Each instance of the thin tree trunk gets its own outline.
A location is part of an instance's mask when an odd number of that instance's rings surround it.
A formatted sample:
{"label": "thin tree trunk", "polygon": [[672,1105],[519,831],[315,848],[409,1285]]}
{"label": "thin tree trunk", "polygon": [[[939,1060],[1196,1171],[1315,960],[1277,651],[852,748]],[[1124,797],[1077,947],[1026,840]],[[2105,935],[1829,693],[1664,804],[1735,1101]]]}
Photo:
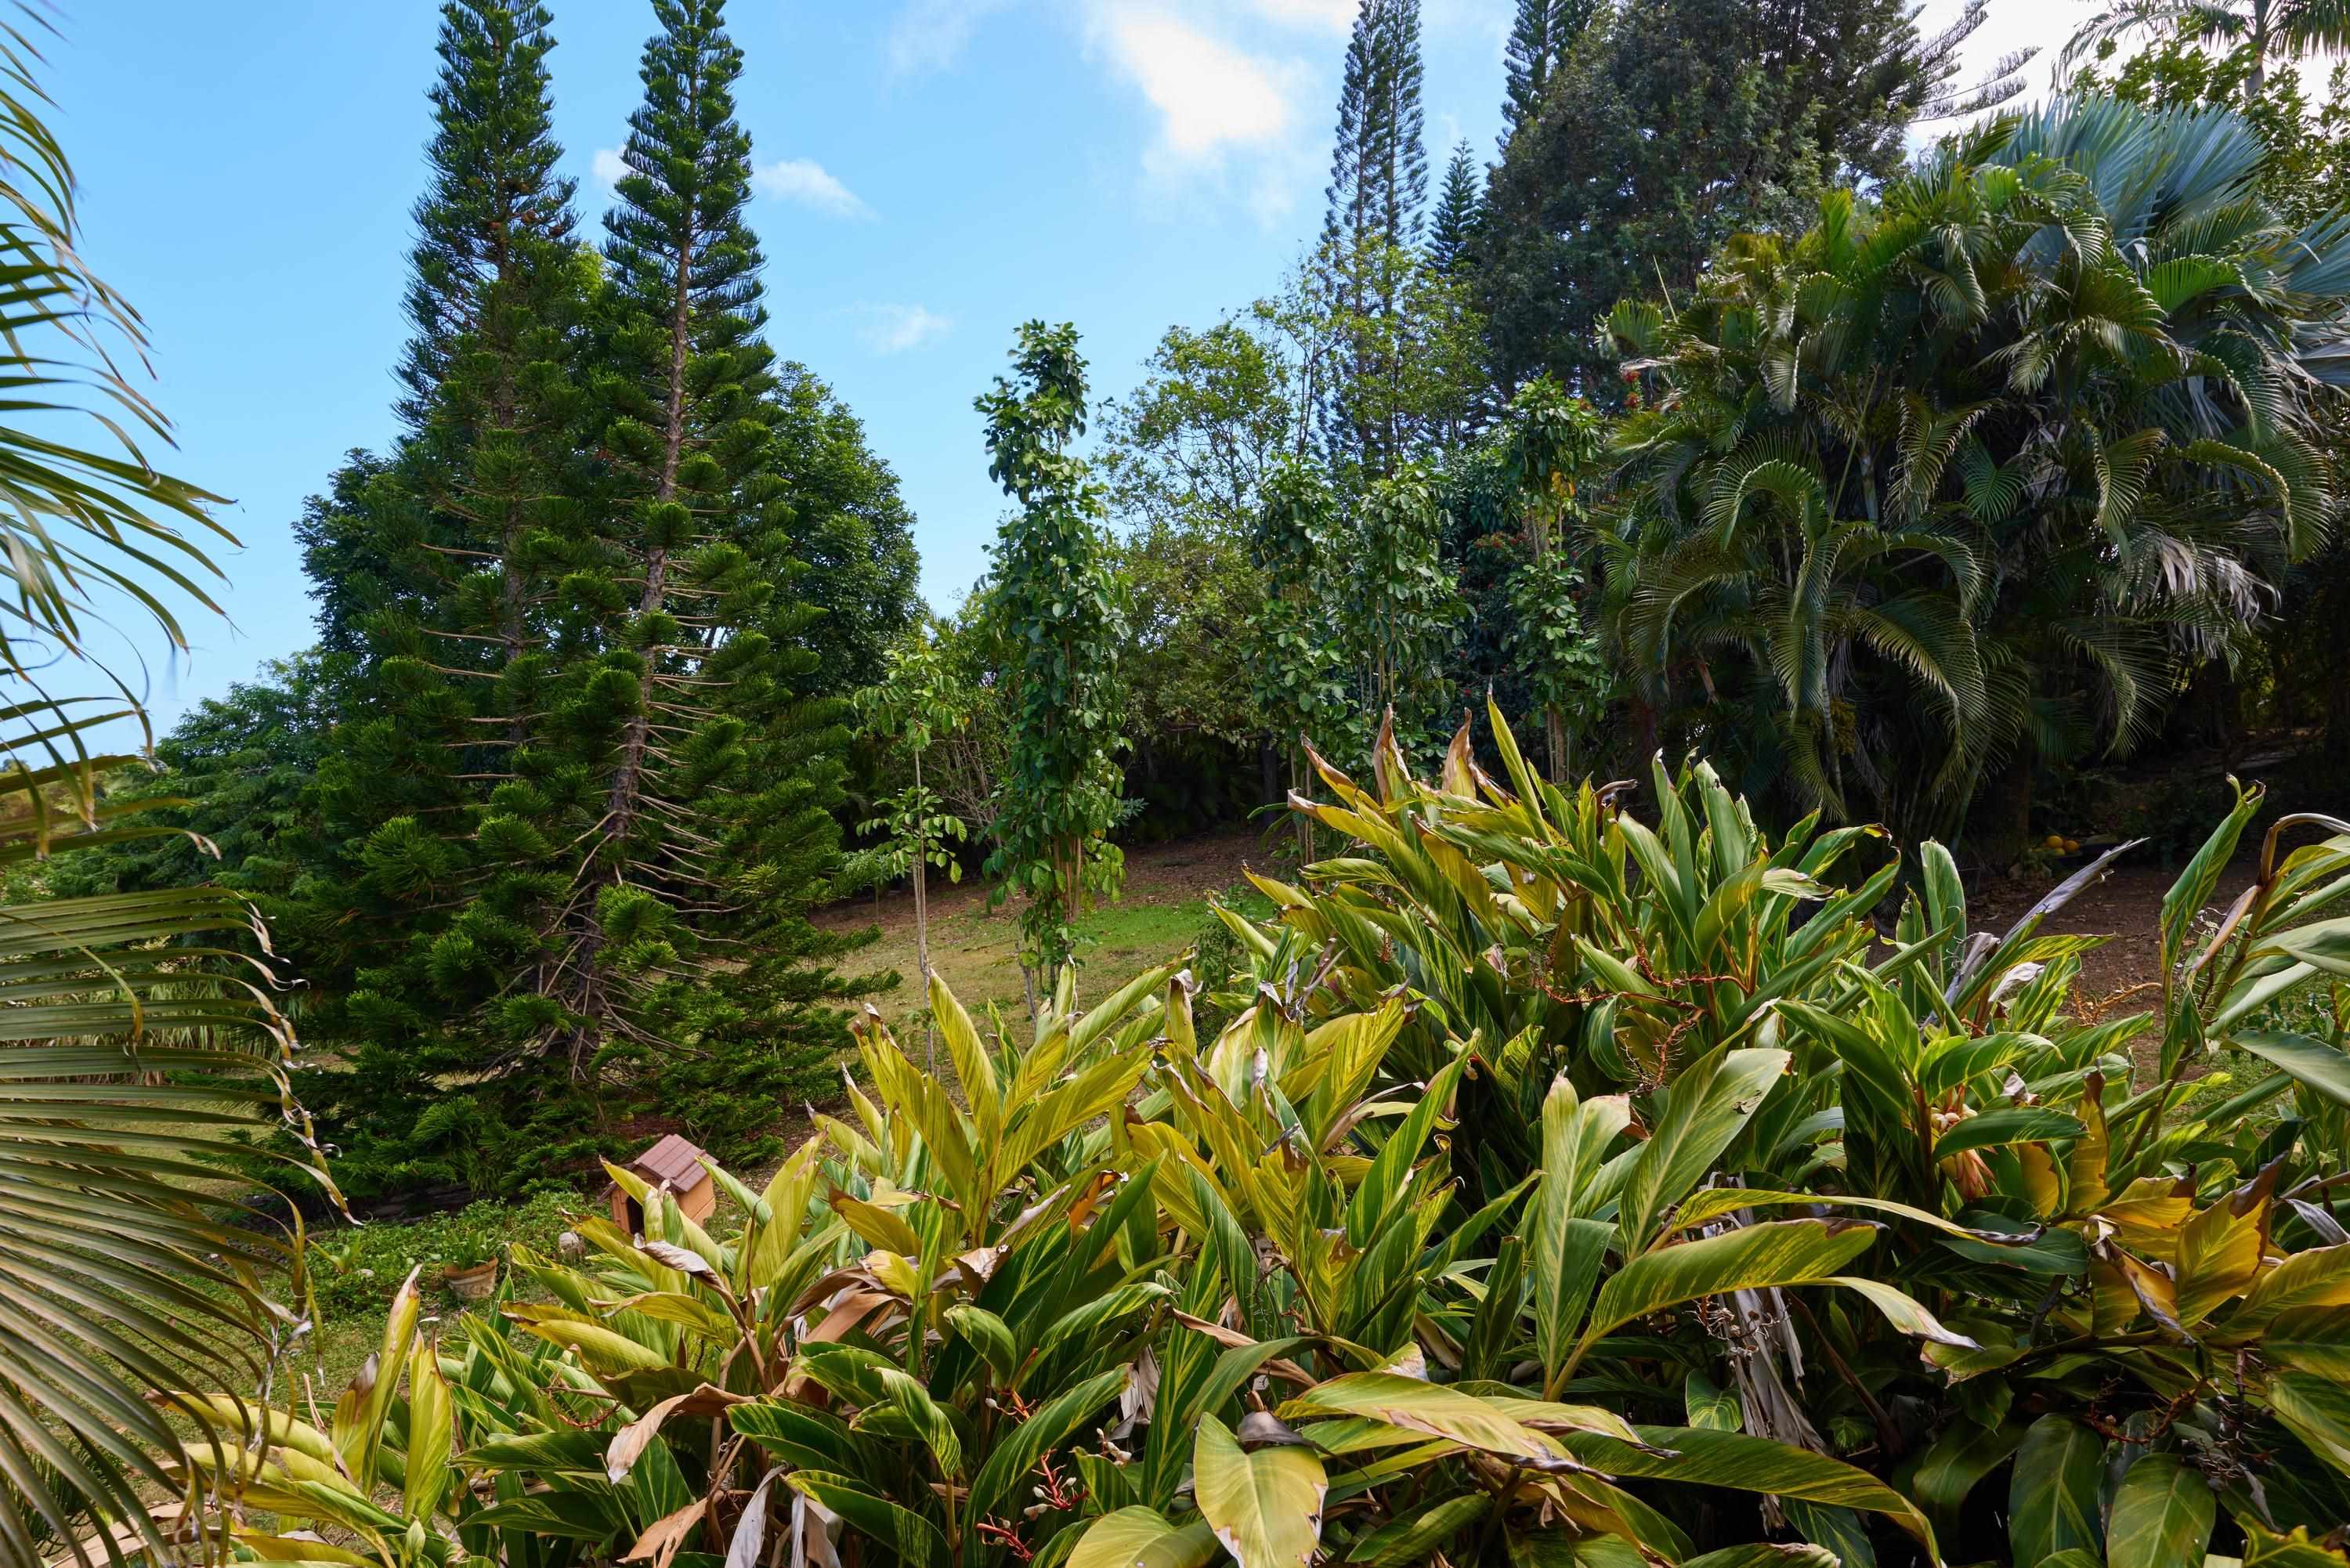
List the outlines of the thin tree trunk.
{"label": "thin tree trunk", "polygon": [[[1300,868],[1311,863],[1314,857],[1314,823],[1305,813],[1293,809],[1298,845]],[[1295,793],[1303,797],[1307,784],[1305,763],[1302,745],[1293,758],[1293,769],[1295,781]]]}
{"label": "thin tree trunk", "polygon": [[2033,761],[2027,747],[2019,749],[2019,753],[1993,781],[1990,799],[1989,826],[1996,836],[1991,846],[1995,863],[2005,867],[2022,856],[2031,844],[2031,811],[2033,803]]}
{"label": "thin tree trunk", "polygon": [[1656,705],[1644,695],[1635,695],[1632,700],[1637,753],[1636,763],[1642,768],[1657,754],[1659,747],[1659,717]]}
{"label": "thin tree trunk", "polygon": [[1550,760],[1550,771],[1552,781],[1563,788],[1566,786],[1569,763],[1567,739],[1563,717],[1555,704],[1546,706],[1544,712]]}
{"label": "thin tree trunk", "polygon": [[915,814],[912,877],[919,969],[924,984],[926,1071],[936,1075],[934,1023],[928,1012],[928,1000],[932,974],[927,940],[925,810],[921,769],[921,748],[912,748]]}

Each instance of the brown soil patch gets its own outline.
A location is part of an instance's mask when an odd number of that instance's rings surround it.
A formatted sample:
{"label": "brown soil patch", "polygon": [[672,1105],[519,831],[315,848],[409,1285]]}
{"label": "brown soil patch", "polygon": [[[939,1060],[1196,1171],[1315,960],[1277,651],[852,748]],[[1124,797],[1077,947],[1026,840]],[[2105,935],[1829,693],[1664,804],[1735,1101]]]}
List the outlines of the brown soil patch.
{"label": "brown soil patch", "polygon": [[[2156,865],[2132,866],[2126,858],[2099,883],[2085,890],[2042,924],[2046,933],[2098,935],[2110,940],[2082,956],[2081,998],[2090,1002],[2160,980],[2159,907],[2179,873]],[[2005,880],[1984,889],[1971,920],[1975,929],[2001,933],[2054,886]],[[2215,919],[2255,878],[2257,859],[2246,855],[2224,868],[2210,903]]]}

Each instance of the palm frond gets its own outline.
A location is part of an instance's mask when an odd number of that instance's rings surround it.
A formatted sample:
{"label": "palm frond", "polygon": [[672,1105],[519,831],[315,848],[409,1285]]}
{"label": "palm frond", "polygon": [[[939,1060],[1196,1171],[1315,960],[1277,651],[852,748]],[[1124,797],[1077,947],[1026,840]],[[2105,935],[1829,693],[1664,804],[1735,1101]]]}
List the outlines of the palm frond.
{"label": "palm frond", "polygon": [[[168,1389],[216,1386],[262,1392],[306,1324],[272,1294],[300,1294],[299,1233],[205,1188],[250,1189],[224,1161],[252,1158],[252,1139],[283,1127],[307,1148],[310,1133],[287,1088],[291,1031],[274,1002],[266,939],[249,908],[225,890],[203,888],[0,904],[0,1568],[114,1562],[141,1546],[155,1562],[213,1558],[217,1541],[182,1538],[151,1506],[176,1496],[181,1447]],[[131,760],[103,742],[144,720],[127,688],[89,658],[84,624],[130,605],[176,649],[186,645],[175,601],[213,607],[205,539],[230,539],[204,510],[213,496],[155,469],[139,442],[168,443],[168,425],[116,364],[144,350],[140,319],[79,258],[72,167],[45,123],[26,7],[26,27],[0,24],[0,374],[11,386],[8,412],[38,427],[0,422],[0,864],[37,888],[43,863],[57,855],[168,829],[138,820],[138,805],[105,798],[99,781]],[[34,671],[78,669],[116,695],[91,699],[50,691]]]}

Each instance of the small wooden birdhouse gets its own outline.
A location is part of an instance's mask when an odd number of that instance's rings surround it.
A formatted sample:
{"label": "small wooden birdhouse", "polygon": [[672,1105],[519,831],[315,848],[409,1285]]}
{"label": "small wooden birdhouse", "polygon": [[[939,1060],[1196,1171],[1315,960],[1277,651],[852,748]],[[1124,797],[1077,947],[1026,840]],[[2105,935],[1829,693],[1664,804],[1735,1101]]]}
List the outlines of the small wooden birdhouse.
{"label": "small wooden birdhouse", "polygon": [[[675,1204],[685,1217],[699,1223],[710,1218],[716,1206],[716,1185],[702,1162],[703,1151],[686,1139],[674,1134],[666,1136],[628,1162],[625,1168]],[[613,1224],[625,1235],[635,1236],[643,1231],[644,1216],[641,1205],[629,1191],[615,1183],[608,1195]]]}

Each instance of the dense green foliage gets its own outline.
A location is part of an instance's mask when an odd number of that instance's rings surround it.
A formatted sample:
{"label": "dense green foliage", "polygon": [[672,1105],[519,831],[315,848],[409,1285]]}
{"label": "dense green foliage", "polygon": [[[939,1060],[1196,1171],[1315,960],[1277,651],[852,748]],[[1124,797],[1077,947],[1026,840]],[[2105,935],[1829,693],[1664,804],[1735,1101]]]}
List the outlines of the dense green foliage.
{"label": "dense green foliage", "polygon": [[[718,1148],[755,1149],[773,1098],[815,1088],[843,1043],[844,939],[817,933],[806,912],[842,884],[850,695],[883,674],[885,650],[911,619],[911,519],[851,415],[808,370],[779,362],[765,339],[758,244],[744,221],[751,150],[731,106],[743,59],[715,4],[659,5],[602,254],[585,248],[551,132],[550,16],[536,5],[458,0],[443,8],[427,190],[418,204],[398,442],[384,455],[356,453],[296,527],[320,612],[321,651],[192,714],[160,749],[161,776],[117,781],[117,798],[151,801],[221,850],[217,880],[257,898],[306,981],[304,1018],[317,1065],[305,1081],[357,1189],[498,1189],[622,1145],[646,1106]],[[165,843],[117,846],[78,876],[93,888],[190,887],[213,875],[192,852]]]}
{"label": "dense green foliage", "polygon": [[1511,139],[1518,129],[1539,116],[1552,77],[1557,72],[1599,8],[1589,0],[1519,0],[1505,52],[1505,91],[1503,102],[1502,150],[1506,155]]}
{"label": "dense green foliage", "polygon": [[[2143,938],[2154,978],[2110,997],[2081,993],[2085,939],[2044,929],[2129,843],[1988,930],[1960,862],[2027,865],[2036,793],[2201,724],[2327,722],[2347,746],[2342,479],[2350,335],[2345,77],[2317,107],[2281,66],[2345,44],[2335,0],[2126,5],[2089,24],[2071,93],[1915,149],[1918,124],[2003,102],[2022,57],[1952,90],[1980,4],[1930,38],[1894,0],[1520,0],[1507,43],[1499,163],[1454,151],[1430,212],[1417,0],[1361,0],[1347,51],[1321,240],[1268,295],[1203,329],[1171,328],[1085,451],[1092,394],[1076,327],[1028,323],[980,410],[1006,512],[987,576],[951,616],[917,613],[910,518],[849,411],[771,343],[723,0],[658,0],[600,250],[586,244],[552,131],[551,15],[533,0],[444,0],[393,444],[351,456],[296,524],[319,607],[319,648],[191,714],[143,771],[78,749],[111,709],[65,709],[35,682],[35,649],[76,659],[92,588],[123,591],[180,640],[141,561],[200,577],[208,496],[145,465],[0,430],[16,766],[0,854],[16,936],[0,961],[10,1065],[0,1127],[0,1563],[27,1568],[94,1529],[82,1555],[369,1568],[1192,1568],[1898,1565],[2350,1568],[2350,824],[2192,776],[2130,803],[2185,867]],[[386,1310],[382,1347],[332,1406],[279,1374],[307,1320],[265,1298],[263,1270],[304,1251],[183,1183],[254,1159],[266,1120],[307,1181],[426,1199],[536,1189],[536,1201],[320,1242],[317,1304]],[[1204,950],[1079,999],[1076,920],[1121,882],[1121,841],[1274,807],[1287,868]],[[0,89],[12,332],[68,331],[65,368],[6,338],[29,399],[78,374],[162,433],[78,326],[138,327],[75,257],[71,184],[9,33]],[[1025,1017],[974,1021],[932,971],[929,879],[980,859],[1021,912]],[[912,879],[923,1047],[891,1038],[817,903]],[[627,1228],[547,1192],[673,1127],[699,1140],[723,1212],[705,1225],[616,1164]],[[428,1317],[424,1274],[502,1253],[490,1316]],[[314,1052],[294,1070],[281,954]],[[826,1097],[789,1151],[781,1106]]]}
{"label": "dense green foliage", "polygon": [[[1628,478],[1626,517],[1607,535],[1612,626],[1646,703],[1700,705],[1715,752],[1760,794],[1775,778],[1791,808],[1882,814],[1904,832],[1950,829],[1992,772],[2027,782],[2036,762],[2072,763],[2152,733],[2183,663],[2248,635],[2288,563],[2314,550],[2337,504],[2318,400],[2303,353],[2309,329],[2350,305],[2337,218],[2295,226],[2255,192],[2262,144],[2243,120],[2221,112],[2148,114],[2118,103],[2059,104],[1954,143],[1864,212],[1838,195],[1800,239],[1742,241],[1684,310],[1620,309],[1616,331],[1660,389],[1618,434]],[[1725,724],[1746,703],[1769,719]]]}
{"label": "dense green foliage", "polygon": [[[2168,981],[2147,1012],[2091,1019],[2073,998],[2085,940],[2038,932],[2081,877],[2002,933],[1975,930],[1950,857],[1927,844],[1889,947],[1864,918],[1901,875],[1875,830],[1803,825],[1775,839],[1704,769],[1653,774],[1652,813],[1542,784],[1497,725],[1507,782],[1481,776],[1464,731],[1429,781],[1383,742],[1370,791],[1327,771],[1313,815],[1352,846],[1293,885],[1264,881],[1275,918],[1230,923],[1250,954],[1241,1009],[1214,1038],[1199,1033],[1190,974],[1154,969],[1082,1011],[1065,982],[1028,1032],[981,1028],[942,987],[931,992],[951,1089],[873,1023],[859,1032],[863,1087],[756,1191],[713,1167],[731,1211],[712,1230],[618,1169],[646,1214],[640,1235],[583,1218],[578,1262],[514,1247],[504,1329],[470,1318],[437,1345],[403,1295],[376,1366],[325,1421],[303,1408],[271,1415],[245,1500],[348,1541],[359,1561],[751,1559],[771,1547],[854,1564],[1451,1563],[2202,1564],[2207,1550],[2250,1562],[2338,1564],[2350,1484],[2341,1322],[2350,1282],[2337,1195],[2350,1141],[2343,1045],[2266,1023],[2338,981],[2350,823],[2290,818],[2261,844],[2258,878],[2220,930],[2194,921],[2260,802],[2247,794],[2180,878],[2158,931]],[[2229,1044],[2277,1069],[2223,1101],[2189,1095],[2188,1072]],[[292,1545],[247,1525],[239,1537],[255,1558]],[[2126,1086],[2137,1049],[2159,1059],[2149,1087]],[[259,1431],[219,1402],[217,1429]]]}
{"label": "dense green foliage", "polygon": [[[321,652],[189,718],[155,775],[111,783],[219,846],[218,869],[174,841],[114,846],[26,884],[55,891],[225,885],[255,897],[303,978],[319,1108],[361,1188],[509,1187],[529,1154],[576,1163],[660,1120],[738,1156],[760,1140],[770,1099],[814,1092],[844,1036],[847,949],[806,919],[814,904],[905,875],[987,867],[1028,913],[1027,952],[1049,974],[1086,900],[1115,889],[1120,843],[1247,817],[1308,779],[1308,750],[1358,772],[1385,721],[1420,763],[1490,694],[1558,776],[1702,748],[1781,826],[1813,807],[1944,836],[1990,863],[2092,809],[2080,775],[2154,741],[2251,722],[2349,725],[2329,616],[2345,584],[2334,472],[2343,425],[2337,106],[2311,109],[2295,82],[2251,80],[2265,44],[2103,56],[2086,87],[2164,110],[2150,117],[2090,96],[1982,124],[1897,174],[1908,126],[1959,106],[1949,78],[1976,11],[1932,38],[1879,0],[1792,15],[1744,0],[1517,7],[1504,85],[1513,130],[1489,171],[1458,149],[1430,209],[1415,4],[1362,5],[1345,62],[1323,242],[1264,297],[1201,329],[1171,328],[1087,452],[1074,345],[1028,341],[1019,373],[987,399],[993,466],[1018,504],[978,591],[934,624],[930,742],[848,731],[913,620],[911,519],[845,408],[768,346],[733,45],[708,0],[660,4],[602,252],[587,250],[553,137],[547,12],[507,0],[450,5],[411,273],[397,443],[352,457],[297,524],[318,602]],[[2013,89],[2005,61],[1975,104]]]}
{"label": "dense green foliage", "polygon": [[1594,330],[1620,298],[1657,294],[1685,299],[1715,249],[1738,232],[1794,221],[1819,191],[1893,173],[1902,159],[1901,130],[1948,76],[1948,54],[1919,47],[1908,6],[1887,0],[1839,0],[1828,6],[1779,7],[1744,0],[1666,0],[1666,4],[1602,7],[1575,47],[1558,57],[1534,112],[1516,128],[1488,190],[1482,289],[1498,377],[1506,387],[1546,370],[1589,397],[1603,391],[1611,358],[1597,348]]}

